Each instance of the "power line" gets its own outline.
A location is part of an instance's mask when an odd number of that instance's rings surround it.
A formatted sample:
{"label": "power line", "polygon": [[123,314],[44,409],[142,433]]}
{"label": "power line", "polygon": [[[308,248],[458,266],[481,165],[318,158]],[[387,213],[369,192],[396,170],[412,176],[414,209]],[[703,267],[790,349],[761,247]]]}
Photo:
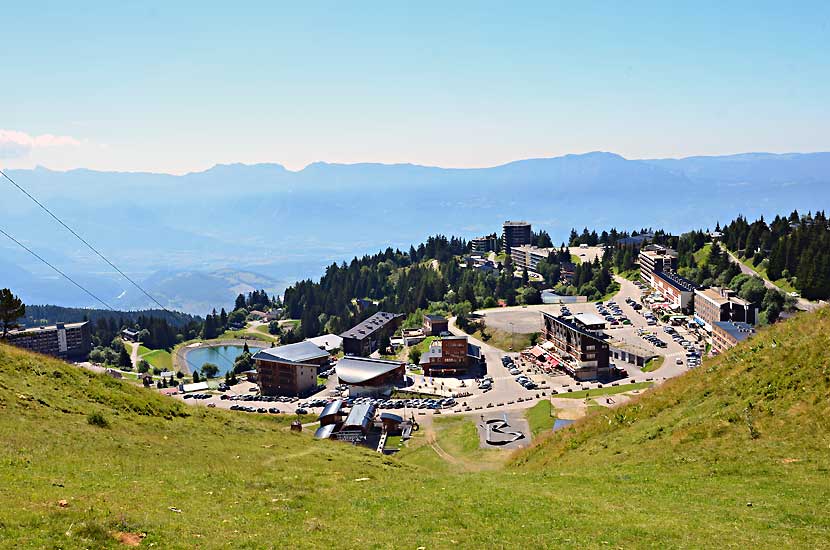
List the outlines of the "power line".
{"label": "power line", "polygon": [[162,309],[168,313],[172,313],[154,297],[113,263],[81,236],[53,213],[52,211],[39,201],[25,189],[8,176],[4,171],[0,170],[0,174],[13,185],[23,193],[61,225],[83,243],[98,256],[114,269],[122,276]]}
{"label": "power line", "polygon": [[[103,260],[137,288],[164,311],[175,316],[176,312],[171,311],[150,294],[141,286],[131,278],[58,217],[54,213],[31,194],[6,174],[4,171],[0,170],[0,174],[13,185],[23,193],[61,225]],[[50,267],[99,302],[105,305],[111,311],[115,312],[116,310],[47,261],[7,233],[0,228],[0,232],[26,250],[31,254]],[[225,359],[233,366],[234,361],[217,350],[216,354]],[[191,367],[195,366],[184,356],[184,360]]]}
{"label": "power line", "polygon": [[[109,310],[113,312],[118,312],[113,307],[103,300],[55,266],[1,228],[0,229],[0,234],[2,234],[59,274],[81,290],[105,306]],[[182,357],[186,364],[192,368],[194,372],[198,371],[194,364],[187,359],[186,354]],[[227,360],[232,364],[235,362],[217,351],[219,355]]]}
{"label": "power line", "polygon": [[2,229],[0,229],[0,232],[12,241],[35,257],[72,283],[77,287],[102,304],[108,309],[114,311],[112,307],[104,301],[81,285],[62,271],[46,260],[35,252],[19,241]]}

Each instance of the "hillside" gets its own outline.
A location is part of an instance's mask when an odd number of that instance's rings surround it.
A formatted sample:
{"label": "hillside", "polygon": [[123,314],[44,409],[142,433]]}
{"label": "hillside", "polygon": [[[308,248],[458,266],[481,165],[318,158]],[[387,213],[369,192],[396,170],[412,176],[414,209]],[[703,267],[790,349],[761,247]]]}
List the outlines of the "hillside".
{"label": "hillside", "polygon": [[166,548],[273,547],[561,547],[598,548],[667,547],[805,548],[823,546],[830,536],[828,472],[830,468],[830,310],[825,309],[766,329],[751,341],[619,409],[599,414],[542,440],[501,469],[469,472],[442,461],[428,445],[398,458],[386,458],[363,449],[287,432],[287,419],[262,418],[182,405],[171,399],[52,360],[0,345],[0,503],[0,547],[117,547],[113,533],[147,533],[142,545]]}

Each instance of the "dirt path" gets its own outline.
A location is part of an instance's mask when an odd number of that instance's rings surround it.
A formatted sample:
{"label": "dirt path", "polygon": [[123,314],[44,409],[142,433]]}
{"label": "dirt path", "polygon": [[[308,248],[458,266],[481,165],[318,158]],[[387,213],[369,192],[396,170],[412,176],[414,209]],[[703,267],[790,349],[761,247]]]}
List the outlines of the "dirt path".
{"label": "dirt path", "polygon": [[436,434],[431,421],[421,423],[421,428],[425,430],[425,436],[426,442],[436,453],[440,457],[447,462],[456,465],[464,465],[455,457],[446,452],[437,442]]}

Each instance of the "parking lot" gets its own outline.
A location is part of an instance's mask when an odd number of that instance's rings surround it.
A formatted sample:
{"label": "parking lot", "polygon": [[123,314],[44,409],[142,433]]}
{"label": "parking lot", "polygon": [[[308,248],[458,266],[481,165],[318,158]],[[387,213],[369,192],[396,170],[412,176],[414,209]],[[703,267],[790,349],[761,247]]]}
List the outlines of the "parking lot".
{"label": "parking lot", "polygon": [[[650,312],[645,308],[636,311],[633,304],[641,302],[642,292],[633,282],[618,277],[614,279],[620,284],[620,290],[613,298],[619,315],[605,302],[601,311],[595,303],[566,304],[564,309],[572,314],[581,313],[592,313],[607,317],[614,317],[618,324],[609,323],[606,333],[611,337],[609,344],[641,355],[662,355],[667,357],[658,374],[669,377],[678,374],[686,369],[687,350],[666,331],[664,324],[655,319],[652,325],[646,315]],[[507,331],[514,331],[518,333],[528,333],[540,331],[542,323],[541,311],[557,315],[561,313],[563,306],[552,304],[520,306],[479,311],[487,326]],[[670,328],[680,336],[680,341],[685,340],[696,345],[699,352],[702,346],[695,334],[684,327],[680,326]],[[654,345],[653,337],[664,343],[665,347]],[[630,324],[624,324],[620,319],[627,319]],[[678,359],[682,360],[682,365],[677,364]],[[621,367],[628,368],[624,363]]]}

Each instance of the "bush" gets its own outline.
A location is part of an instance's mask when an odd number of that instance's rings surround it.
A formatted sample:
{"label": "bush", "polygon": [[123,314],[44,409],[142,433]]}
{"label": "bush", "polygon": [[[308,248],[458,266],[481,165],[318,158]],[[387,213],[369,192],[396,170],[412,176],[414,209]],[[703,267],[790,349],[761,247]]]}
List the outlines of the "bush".
{"label": "bush", "polygon": [[87,416],[87,420],[89,424],[95,426],[103,428],[109,428],[109,423],[105,416],[100,412],[96,411],[96,412],[91,413]]}
{"label": "bush", "polygon": [[142,373],[147,373],[150,369],[150,364],[145,360],[143,360],[139,362],[138,368],[138,372],[144,374]]}

